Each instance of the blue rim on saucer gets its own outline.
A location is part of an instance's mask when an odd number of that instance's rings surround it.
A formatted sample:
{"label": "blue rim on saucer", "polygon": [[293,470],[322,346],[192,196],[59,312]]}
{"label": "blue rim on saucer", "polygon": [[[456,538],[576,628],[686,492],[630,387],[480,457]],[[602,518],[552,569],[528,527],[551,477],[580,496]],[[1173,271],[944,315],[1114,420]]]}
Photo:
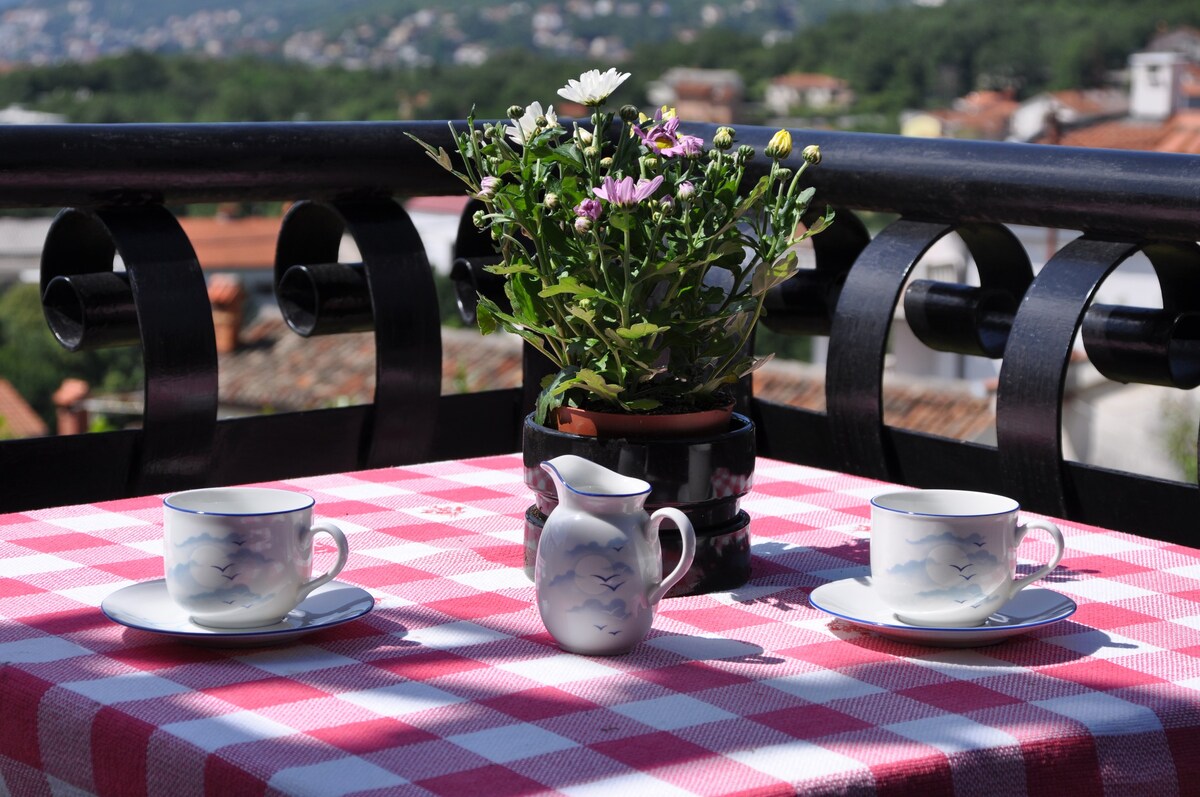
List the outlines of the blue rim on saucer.
{"label": "blue rim on saucer", "polygon": [[375,598],[361,588],[335,580],[316,589],[282,620],[272,625],[241,629],[212,628],[192,623],[185,611],[172,602],[168,594],[164,578],[130,585],[114,592],[103,600],[100,608],[104,615],[114,622],[137,630],[174,637],[198,644],[233,646],[251,646],[281,643],[300,636],[333,627],[362,617],[374,608]]}
{"label": "blue rim on saucer", "polygon": [[892,612],[879,601],[871,588],[869,575],[827,583],[813,590],[809,597],[810,604],[818,610],[889,637],[939,646],[969,646],[991,644],[1032,629],[1058,622],[1072,615],[1078,607],[1070,598],[1048,589],[1032,587],[1020,591],[1002,609],[988,617],[983,625],[964,627],[927,627],[908,624],[897,619]]}

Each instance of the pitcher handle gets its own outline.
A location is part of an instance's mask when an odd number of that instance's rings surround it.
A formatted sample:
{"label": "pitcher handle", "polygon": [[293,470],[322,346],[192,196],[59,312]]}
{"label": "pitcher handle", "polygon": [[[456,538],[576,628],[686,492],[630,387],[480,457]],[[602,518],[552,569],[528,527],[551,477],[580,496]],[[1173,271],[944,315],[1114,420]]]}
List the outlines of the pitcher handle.
{"label": "pitcher handle", "polygon": [[681,535],[682,543],[679,561],[674,569],[666,575],[656,588],[649,593],[648,601],[651,606],[657,604],[667,591],[685,575],[695,556],[696,538],[692,524],[683,512],[675,508],[667,507],[655,511],[650,517],[646,530],[647,537],[651,539],[656,535],[663,520],[670,519],[675,523]]}

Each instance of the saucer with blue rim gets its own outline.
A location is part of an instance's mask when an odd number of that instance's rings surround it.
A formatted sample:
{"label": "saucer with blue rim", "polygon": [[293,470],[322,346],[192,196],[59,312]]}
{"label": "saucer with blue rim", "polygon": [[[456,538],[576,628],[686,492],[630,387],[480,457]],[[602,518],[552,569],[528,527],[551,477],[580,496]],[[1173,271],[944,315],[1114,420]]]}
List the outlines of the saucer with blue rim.
{"label": "saucer with blue rim", "polygon": [[1052,590],[1041,588],[1027,588],[1020,591],[999,610],[988,617],[982,625],[966,627],[922,627],[901,622],[872,589],[870,576],[861,576],[828,583],[813,590],[808,600],[814,608],[847,621],[865,630],[890,639],[938,647],[976,647],[994,644],[1033,629],[1063,620],[1072,615],[1078,608],[1073,600]]}
{"label": "saucer with blue rim", "polygon": [[193,623],[185,611],[172,601],[167,591],[165,578],[125,586],[108,596],[101,602],[101,611],[111,620],[127,627],[156,634],[171,636],[190,643],[216,647],[252,647],[280,644],[314,632],[342,624],[363,616],[373,609],[375,601],[372,595],[361,588],[336,581],[332,581],[314,590],[279,622],[270,625],[241,629],[212,628]]}

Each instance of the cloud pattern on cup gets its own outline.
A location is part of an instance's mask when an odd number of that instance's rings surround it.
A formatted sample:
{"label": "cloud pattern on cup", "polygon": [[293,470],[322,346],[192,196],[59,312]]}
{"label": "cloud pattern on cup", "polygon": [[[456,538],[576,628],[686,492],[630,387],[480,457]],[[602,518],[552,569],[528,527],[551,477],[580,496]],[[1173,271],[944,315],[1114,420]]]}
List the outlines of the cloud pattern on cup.
{"label": "cloud pattern on cup", "polygon": [[887,573],[907,583],[915,596],[929,600],[934,605],[949,601],[974,608],[1001,597],[996,591],[1007,582],[1003,561],[990,551],[985,540],[978,533],[963,537],[947,532],[906,540],[914,549],[912,559],[888,567]]}
{"label": "cloud pattern on cup", "polygon": [[276,575],[288,566],[272,551],[274,534],[271,526],[244,524],[223,535],[205,533],[193,535],[170,547],[168,551],[169,587],[174,598],[189,605],[192,611],[214,612],[253,608],[270,602],[280,597],[276,591],[264,591],[257,585],[274,583]]}
{"label": "cloud pattern on cup", "polygon": [[550,601],[564,614],[584,618],[572,620],[572,635],[617,637],[630,632],[638,632],[646,622],[645,614],[652,611],[634,566],[628,559],[634,553],[625,536],[619,536],[602,545],[596,542],[573,546],[563,556],[554,558],[571,569],[558,571],[544,581],[542,600]]}

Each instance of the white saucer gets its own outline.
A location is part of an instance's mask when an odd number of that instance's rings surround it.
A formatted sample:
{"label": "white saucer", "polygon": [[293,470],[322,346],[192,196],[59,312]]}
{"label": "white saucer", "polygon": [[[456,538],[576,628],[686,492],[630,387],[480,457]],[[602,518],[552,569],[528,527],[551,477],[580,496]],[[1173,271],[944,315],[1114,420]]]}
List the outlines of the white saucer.
{"label": "white saucer", "polygon": [[906,624],[897,619],[892,611],[882,604],[872,589],[869,575],[828,583],[813,590],[808,600],[813,607],[885,637],[908,642],[940,647],[974,647],[994,644],[1037,627],[1060,621],[1073,614],[1077,607],[1074,600],[1048,589],[1030,588],[1023,589],[999,611],[989,616],[983,625],[963,628],[925,627]]}
{"label": "white saucer", "polygon": [[101,610],[110,619],[122,625],[144,631],[176,637],[192,643],[223,647],[248,647],[279,644],[309,633],[351,621],[370,612],[374,606],[374,598],[363,589],[336,581],[330,582],[316,589],[280,622],[271,625],[245,629],[218,629],[197,625],[169,598],[164,578],[131,585],[113,592],[102,601]]}

